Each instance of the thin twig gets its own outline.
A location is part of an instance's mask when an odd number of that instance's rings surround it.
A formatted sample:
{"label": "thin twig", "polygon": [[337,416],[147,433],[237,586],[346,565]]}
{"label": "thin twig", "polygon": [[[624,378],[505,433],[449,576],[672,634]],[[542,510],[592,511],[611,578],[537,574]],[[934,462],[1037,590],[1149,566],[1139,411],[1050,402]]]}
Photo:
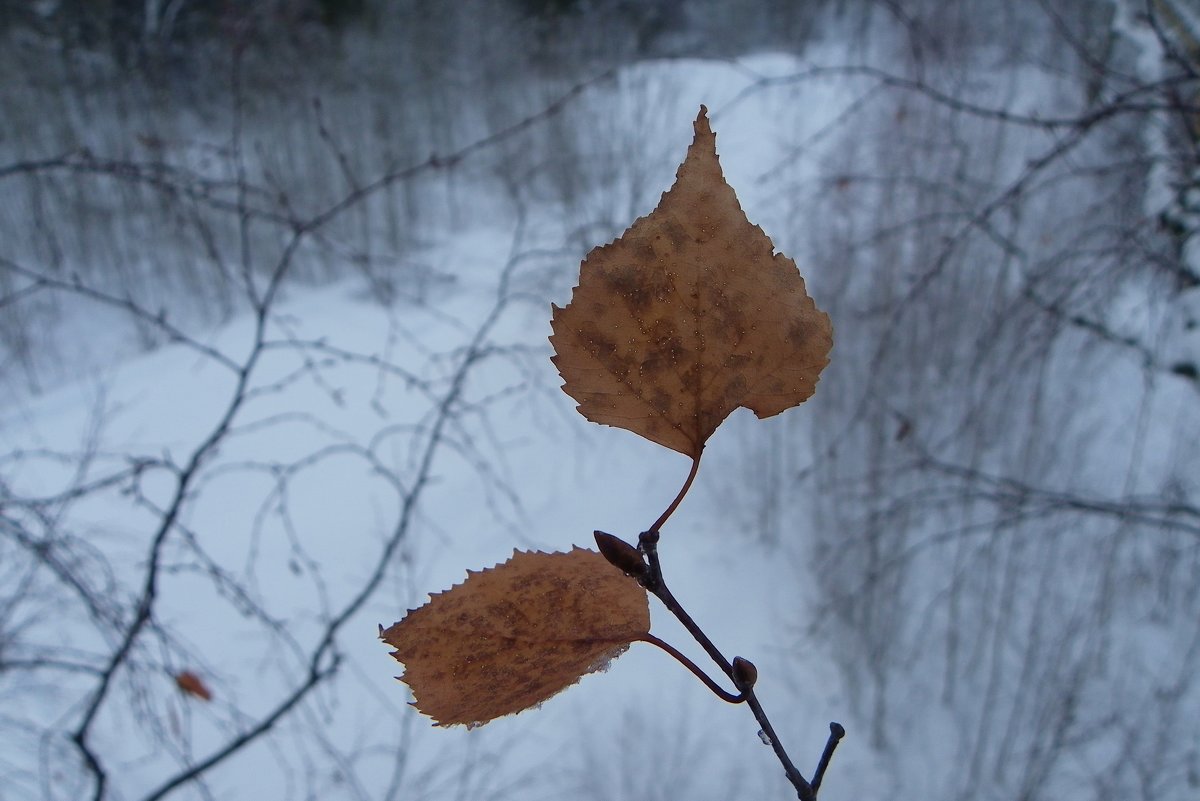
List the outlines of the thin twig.
{"label": "thin twig", "polygon": [[845,729],[840,723],[830,722],[830,734],[814,774],[811,784],[814,795],[818,792],[825,772],[836,748],[841,739],[845,736]]}
{"label": "thin twig", "polygon": [[657,549],[659,534],[656,530],[644,532],[639,536],[639,547],[645,555],[649,564],[649,573],[640,579],[643,587],[661,600],[664,604],[680,621],[726,675],[732,676],[732,664],[721,652],[700,628],[669,590],[664,581]]}
{"label": "thin twig", "polygon": [[[798,798],[802,801],[816,801],[816,788],[806,780],[787,753],[754,691],[753,685],[741,685],[736,678],[733,665],[722,653],[671,593],[664,580],[657,545],[660,537],[658,530],[650,530],[639,535],[639,549],[645,555],[648,566],[647,572],[639,578],[639,583],[649,592],[657,597],[682,624],[741,691],[747,704],[754,715],[789,780],[796,789]],[[829,758],[823,755],[821,766],[827,765]],[[827,744],[827,750],[832,757],[832,748]]]}

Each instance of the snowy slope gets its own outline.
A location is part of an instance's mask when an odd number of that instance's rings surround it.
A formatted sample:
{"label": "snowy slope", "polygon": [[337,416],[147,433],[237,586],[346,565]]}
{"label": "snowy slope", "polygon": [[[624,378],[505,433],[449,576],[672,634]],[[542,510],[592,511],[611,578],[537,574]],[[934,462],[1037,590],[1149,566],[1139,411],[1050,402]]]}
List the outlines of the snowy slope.
{"label": "snowy slope", "polygon": [[[313,770],[325,797],[377,796],[392,781],[404,797],[787,797],[789,789],[747,710],[726,707],[664,655],[637,645],[608,670],[533,711],[470,732],[433,730],[413,709],[375,630],[473,570],[504,560],[514,547],[560,550],[590,543],[593,528],[632,538],[669,502],[687,469],[685,460],[621,431],[596,428],[575,415],[548,360],[549,302],[563,302],[580,256],[538,255],[568,228],[555,209],[533,206],[520,242],[515,219],[490,219],[437,241],[422,256],[452,283],[422,303],[385,308],[364,299],[354,281],[316,289],[289,287],[267,323],[268,348],[251,373],[251,396],[233,419],[228,437],[202,466],[167,543],[154,627],[178,634],[136,651],[137,680],[119,679],[93,730],[93,748],[104,758],[114,794],[136,799],[270,712],[304,678],[306,654],[376,565],[426,453],[442,396],[491,307],[510,251],[520,254],[510,283],[519,290],[481,344],[498,350],[470,366],[455,416],[433,448],[413,521],[379,589],[336,637],[342,670],[263,740],[205,775],[206,791],[217,798],[281,797]],[[115,364],[93,354],[76,368],[83,378],[2,410],[0,478],[14,497],[49,497],[121,470],[133,457],[183,464],[217,425],[235,388],[236,375],[195,349],[174,345]],[[875,793],[868,754],[840,700],[836,677],[818,656],[798,662],[780,647],[780,626],[796,627],[805,610],[779,608],[779,585],[798,581],[794,564],[767,560],[725,528],[710,486],[722,487],[723,454],[736,442],[716,436],[699,485],[669,525],[661,551],[677,594],[729,653],[752,657],[760,669],[760,694],[803,770],[810,771],[832,719],[842,719],[853,733],[836,760],[824,797],[833,801]],[[782,111],[771,91],[739,97],[759,76],[796,68],[788,57],[762,57],[739,63],[675,62],[639,65],[570,111],[626,130],[635,119],[642,151],[627,154],[646,169],[624,172],[632,213],[645,214],[670,181],[700,103],[709,105],[726,172],[751,216],[770,232],[769,199],[756,196],[756,180],[780,159],[779,146],[838,114],[837,91],[818,93],[802,109]],[[174,487],[170,472],[149,468],[144,475],[62,507],[60,526],[79,533],[111,568],[108,592],[132,598],[140,587],[147,545]],[[66,737],[16,731],[5,748],[21,779],[0,794],[5,799],[77,797],[87,785]],[[84,673],[30,688],[6,714],[56,722],[59,731],[71,731],[94,682]],[[61,644],[85,660],[112,647],[93,627],[73,626],[62,610],[46,608],[21,639],[24,646],[52,653]],[[217,330],[193,334],[204,346],[238,361],[250,350],[256,321],[246,314]],[[184,668],[201,674],[215,697],[209,705],[178,694],[169,677]],[[655,631],[686,648],[685,636],[655,609]],[[55,453],[94,453],[82,473]]]}

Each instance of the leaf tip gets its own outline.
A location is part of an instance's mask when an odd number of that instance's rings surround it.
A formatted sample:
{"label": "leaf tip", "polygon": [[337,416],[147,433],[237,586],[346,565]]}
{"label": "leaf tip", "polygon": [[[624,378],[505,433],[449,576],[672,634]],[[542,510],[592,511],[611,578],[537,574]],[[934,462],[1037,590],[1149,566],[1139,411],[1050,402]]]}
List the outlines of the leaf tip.
{"label": "leaf tip", "polygon": [[715,141],[715,135],[712,130],[708,116],[708,109],[706,105],[702,104],[699,112],[693,124],[694,132],[697,139],[702,137],[711,138]]}

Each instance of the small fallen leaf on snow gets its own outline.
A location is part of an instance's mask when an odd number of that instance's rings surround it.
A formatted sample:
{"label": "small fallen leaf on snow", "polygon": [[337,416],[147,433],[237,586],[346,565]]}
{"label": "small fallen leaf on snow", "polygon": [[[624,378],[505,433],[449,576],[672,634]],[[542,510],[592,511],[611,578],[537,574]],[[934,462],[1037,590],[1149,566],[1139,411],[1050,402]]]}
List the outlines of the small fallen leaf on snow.
{"label": "small fallen leaf on snow", "polygon": [[622,574],[595,551],[575,548],[568,553],[519,552],[500,565],[479,572],[469,571],[467,580],[447,591],[430,596],[431,601],[380,633],[380,638],[396,649],[392,655],[406,666],[402,679],[412,688],[415,706],[439,725],[466,724],[469,728],[535,706],[577,682],[585,674],[600,670],[650,628],[647,595],[636,581]]}
{"label": "small fallen leaf on snow", "polygon": [[179,689],[185,693],[205,701],[211,701],[212,697],[211,692],[203,681],[198,675],[190,671],[183,671],[175,675],[175,681]]}
{"label": "small fallen leaf on snow", "polygon": [[579,411],[591,421],[620,427],[697,459],[710,435],[735,408],[746,407],[762,418],[777,414],[810,398],[833,342],[830,318],[816,307],[793,260],[777,252],[762,228],[750,223],[722,173],[704,106],[694,124],[695,137],[673,185],[650,215],[638,219],[618,240],[592,250],[581,265],[579,284],[566,308],[554,307],[552,319],[554,362],[564,380],[563,390],[578,402]]}

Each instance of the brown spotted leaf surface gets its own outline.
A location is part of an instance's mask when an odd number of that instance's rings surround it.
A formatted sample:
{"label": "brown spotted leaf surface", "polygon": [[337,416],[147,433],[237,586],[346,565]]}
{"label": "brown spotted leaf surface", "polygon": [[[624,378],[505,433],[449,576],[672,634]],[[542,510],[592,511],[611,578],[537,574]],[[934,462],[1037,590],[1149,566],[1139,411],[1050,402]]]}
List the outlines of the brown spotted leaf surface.
{"label": "brown spotted leaf surface", "polygon": [[583,675],[602,669],[650,628],[647,592],[594,551],[576,548],[567,553],[520,552],[500,565],[477,572],[469,571],[467,580],[447,591],[433,595],[429,602],[379,634],[395,650],[392,655],[406,666],[402,678],[413,690],[415,706],[439,725],[463,724],[473,726],[535,706],[577,682]]}
{"label": "brown spotted leaf surface", "polygon": [[554,308],[552,319],[554,362],[564,380],[564,391],[578,402],[579,411],[590,421],[621,427],[697,459],[709,437],[734,409],[745,406],[761,418],[777,414],[811,397],[833,342],[829,316],[817,309],[793,260],[776,252],[768,235],[747,219],[732,188],[724,180],[704,107],[694,124],[695,137],[674,183],[651,214],[638,219],[619,239],[591,251],[581,265],[579,284],[566,308]]}

